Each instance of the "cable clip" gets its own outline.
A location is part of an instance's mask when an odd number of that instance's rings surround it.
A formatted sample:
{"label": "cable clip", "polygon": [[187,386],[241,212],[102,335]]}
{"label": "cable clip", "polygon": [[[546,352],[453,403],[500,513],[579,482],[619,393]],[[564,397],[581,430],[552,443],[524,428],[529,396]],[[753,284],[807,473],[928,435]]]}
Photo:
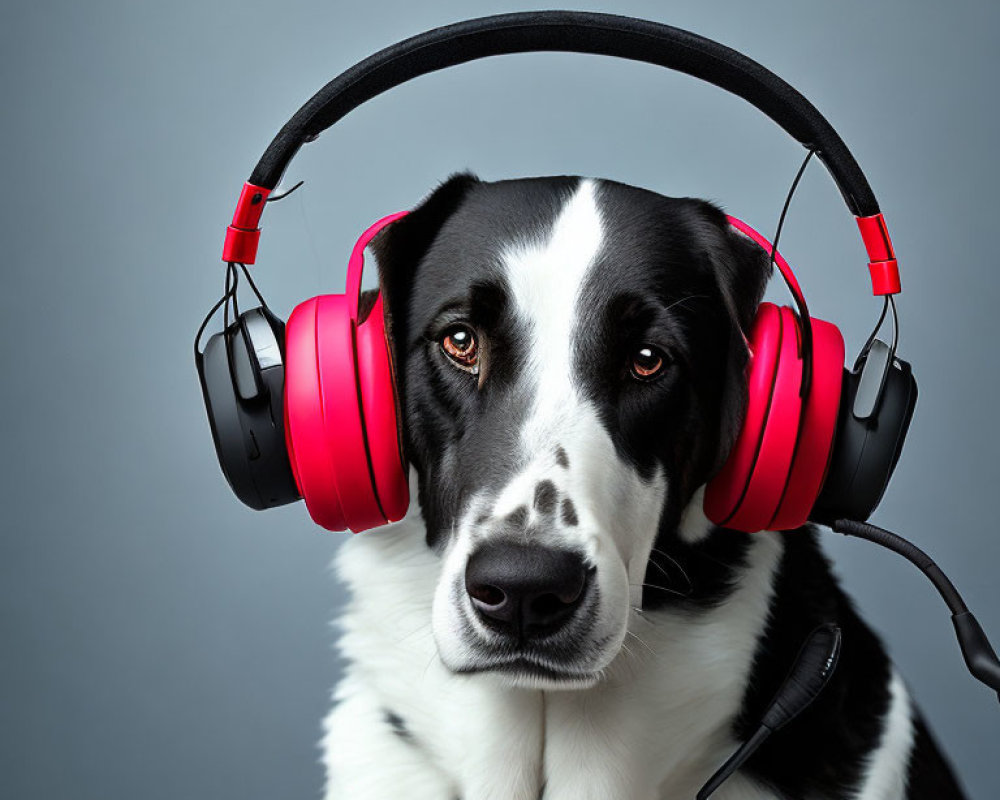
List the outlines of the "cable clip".
{"label": "cable clip", "polygon": [[280,193],[269,196],[265,201],[269,203],[279,201],[287,197],[304,184],[304,180],[300,180],[300,181],[287,190]]}

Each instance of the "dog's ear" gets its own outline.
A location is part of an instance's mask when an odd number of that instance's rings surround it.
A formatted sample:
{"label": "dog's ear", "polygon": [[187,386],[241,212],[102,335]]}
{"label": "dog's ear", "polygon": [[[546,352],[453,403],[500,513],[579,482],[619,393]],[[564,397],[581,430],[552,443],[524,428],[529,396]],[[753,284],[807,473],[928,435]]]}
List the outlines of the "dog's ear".
{"label": "dog's ear", "polygon": [[714,270],[719,289],[732,321],[738,326],[737,336],[745,343],[771,274],[770,255],[755,242],[734,228],[726,220],[724,229],[725,239],[725,250],[712,254]]}
{"label": "dog's ear", "polygon": [[726,364],[722,394],[719,434],[712,473],[720,469],[735,442],[745,415],[747,396],[747,382],[746,369],[749,361],[748,336],[771,273],[769,254],[749,238],[732,227],[721,211],[714,209],[717,215],[715,222],[720,226],[722,236],[713,238],[707,254],[723,304],[726,310],[729,324]]}
{"label": "dog's ear", "polygon": [[445,222],[459,207],[469,191],[479,180],[470,173],[459,173],[452,176],[440,185],[412,211],[380,232],[371,243],[376,258],[388,329],[404,333],[407,329],[408,299],[421,262]]}

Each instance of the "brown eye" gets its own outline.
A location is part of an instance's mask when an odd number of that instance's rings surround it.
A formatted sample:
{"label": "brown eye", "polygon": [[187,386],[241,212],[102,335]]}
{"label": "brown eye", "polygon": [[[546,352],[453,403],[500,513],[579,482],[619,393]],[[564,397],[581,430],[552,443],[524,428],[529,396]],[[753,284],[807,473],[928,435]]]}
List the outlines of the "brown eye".
{"label": "brown eye", "polygon": [[631,359],[630,368],[632,375],[639,380],[649,380],[660,374],[665,364],[665,359],[663,353],[654,347],[647,345],[642,345],[633,354]]}
{"label": "brown eye", "polygon": [[453,326],[447,330],[441,340],[441,346],[446,355],[459,367],[474,374],[478,373],[479,357],[479,347],[474,331],[468,326],[462,324]]}

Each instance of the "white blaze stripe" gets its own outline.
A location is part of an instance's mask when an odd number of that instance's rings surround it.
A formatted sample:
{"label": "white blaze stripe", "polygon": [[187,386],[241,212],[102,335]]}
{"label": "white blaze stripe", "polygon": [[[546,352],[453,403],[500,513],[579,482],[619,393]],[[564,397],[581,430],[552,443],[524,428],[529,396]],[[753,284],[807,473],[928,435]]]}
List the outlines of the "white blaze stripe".
{"label": "white blaze stripe", "polygon": [[580,402],[572,372],[572,337],[575,327],[579,294],[601,246],[604,229],[596,203],[594,182],[584,179],[561,211],[546,242],[521,242],[505,251],[504,258],[510,289],[520,315],[528,328],[530,341],[523,379],[534,395],[534,405],[522,434],[525,445],[530,449],[552,435],[554,418],[567,417],[574,405]]}

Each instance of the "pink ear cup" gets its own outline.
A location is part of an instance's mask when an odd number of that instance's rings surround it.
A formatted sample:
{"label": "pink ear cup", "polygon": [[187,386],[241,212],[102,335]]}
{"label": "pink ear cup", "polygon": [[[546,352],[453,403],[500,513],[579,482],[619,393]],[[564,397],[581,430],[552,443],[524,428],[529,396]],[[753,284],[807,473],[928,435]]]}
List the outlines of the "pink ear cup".
{"label": "pink ear cup", "polygon": [[406,469],[402,457],[398,435],[397,407],[389,348],[385,332],[382,297],[379,296],[367,319],[357,327],[357,357],[359,380],[372,474],[379,503],[387,520],[393,522],[403,518],[409,505],[409,494]]}
{"label": "pink ear cup", "polygon": [[742,427],[723,467],[707,486],[704,498],[704,510],[709,519],[717,525],[726,525],[741,503],[754,467],[770,404],[780,349],[782,329],[779,309],[771,303],[761,303],[749,333],[751,359],[748,369],[748,399]]}
{"label": "pink ear cup", "polygon": [[327,295],[317,298],[316,333],[318,344],[318,368],[327,436],[326,445],[333,461],[336,485],[347,526],[352,532],[360,532],[386,523],[375,492],[370,466],[357,372],[354,325],[351,320],[348,299],[342,295]]}
{"label": "pink ear cup", "polygon": [[325,295],[310,299],[295,309],[286,328],[286,404],[289,424],[286,433],[300,489],[310,514],[316,523],[330,530],[348,529],[357,532],[385,523],[373,489],[365,443],[358,386],[355,376],[353,335],[346,298],[342,295]]}
{"label": "pink ear cup", "polygon": [[406,472],[399,444],[395,393],[381,297],[364,323],[358,323],[358,308],[364,248],[380,230],[406,213],[400,212],[381,219],[364,232],[353,249],[348,267],[346,295],[322,295],[296,306],[286,326],[286,364],[285,387],[286,443],[296,481],[313,521],[327,529],[359,532],[403,518],[409,502]]}
{"label": "pink ear cup", "polygon": [[761,436],[757,457],[742,502],[727,524],[738,530],[754,531],[765,529],[777,510],[782,498],[794,455],[803,405],[801,394],[802,362],[799,356],[801,344],[796,320],[791,308],[783,307],[779,309],[781,323],[781,336],[777,370],[771,395],[770,406]]}
{"label": "pink ear cup", "polygon": [[727,462],[706,489],[704,504],[706,515],[715,523],[738,531],[753,532],[766,529],[783,530],[804,525],[821,489],[833,442],[840,397],[844,349],[843,338],[834,324],[813,318],[813,358],[810,390],[803,409],[800,393],[802,367],[798,321],[791,309],[762,302],[749,337],[752,357],[748,382],[749,397],[745,421]]}
{"label": "pink ear cup", "polygon": [[[736,507],[722,524],[733,529],[751,532],[764,529],[775,514],[782,497],[794,454],[802,406],[799,394],[802,372],[796,322],[792,309],[779,308],[776,323],[780,328],[777,338],[778,352],[777,365],[763,427],[758,431],[744,425],[743,431],[758,442],[751,470]],[[755,354],[764,344],[751,337],[751,349]],[[773,346],[774,334],[768,331],[767,346]],[[769,304],[762,304],[762,310]]]}
{"label": "pink ear cup", "polygon": [[781,503],[774,517],[766,527],[773,530],[793,529],[805,524],[823,485],[832,450],[841,396],[845,347],[843,337],[838,328],[831,323],[812,317],[813,351],[811,384],[790,473]]}
{"label": "pink ear cup", "polygon": [[[835,325],[812,318],[811,381],[806,399],[800,396],[802,374],[801,333],[795,312],[762,302],[753,323],[748,344],[752,354],[748,374],[748,402],[743,425],[726,463],[705,489],[704,512],[716,524],[750,533],[765,529],[783,530],[798,527],[806,522],[824,482],[832,448],[840,400],[844,349],[843,338]],[[790,266],[763,235],[741,220],[729,216],[729,224],[771,255],[794,296],[803,304],[802,293]]]}
{"label": "pink ear cup", "polygon": [[286,325],[285,406],[286,430],[286,444],[296,482],[312,518],[319,525],[330,530],[344,530],[347,526],[339,498],[331,453],[328,447],[322,396],[319,378],[316,327],[316,313],[320,298],[313,298],[298,305],[293,311]]}

